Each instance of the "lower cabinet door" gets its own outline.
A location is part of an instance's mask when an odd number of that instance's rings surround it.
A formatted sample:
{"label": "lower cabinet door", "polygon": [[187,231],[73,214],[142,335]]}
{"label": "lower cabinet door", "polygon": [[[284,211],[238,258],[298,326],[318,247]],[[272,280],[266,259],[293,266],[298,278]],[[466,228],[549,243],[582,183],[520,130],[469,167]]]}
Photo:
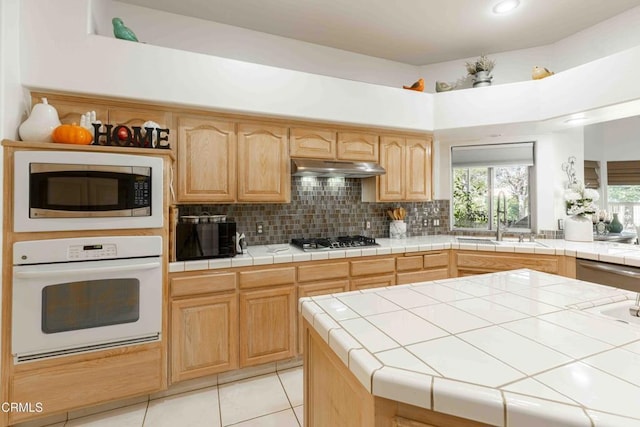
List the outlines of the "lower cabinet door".
{"label": "lower cabinet door", "polygon": [[235,293],[221,295],[198,297],[173,301],[171,305],[172,309],[171,352],[171,378],[173,382],[209,375],[238,368],[238,302]]}
{"label": "lower cabinet door", "polygon": [[240,367],[252,366],[293,357],[295,353],[296,296],[296,289],[294,285],[272,289],[245,291],[240,292]]}

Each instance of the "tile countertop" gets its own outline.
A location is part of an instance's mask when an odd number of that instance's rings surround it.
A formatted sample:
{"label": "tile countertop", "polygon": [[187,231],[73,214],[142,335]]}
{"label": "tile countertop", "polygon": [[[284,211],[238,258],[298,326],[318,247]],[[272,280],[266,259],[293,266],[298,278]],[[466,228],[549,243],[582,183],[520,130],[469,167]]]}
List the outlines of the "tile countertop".
{"label": "tile countertop", "polygon": [[299,308],[307,320],[368,391],[374,395],[497,426],[537,427],[542,425],[591,426],[640,426],[640,325],[624,324],[597,313],[578,310],[578,306],[588,300],[596,304],[633,299],[635,294],[627,291],[524,269],[505,272],[328,295],[300,299]]}
{"label": "tile countertop", "polygon": [[564,255],[613,263],[640,267],[640,246],[636,245],[608,242],[573,242],[562,240],[539,240],[535,243],[504,240],[496,244],[458,243],[456,236],[444,235],[437,235],[399,239],[379,238],[375,240],[380,246],[367,248],[310,252],[305,252],[292,245],[284,244],[249,246],[245,254],[229,258],[173,262],[169,264],[169,272],[176,272],[215,269],[327,259],[344,258],[424,251],[453,249],[521,253],[530,253],[554,255]]}

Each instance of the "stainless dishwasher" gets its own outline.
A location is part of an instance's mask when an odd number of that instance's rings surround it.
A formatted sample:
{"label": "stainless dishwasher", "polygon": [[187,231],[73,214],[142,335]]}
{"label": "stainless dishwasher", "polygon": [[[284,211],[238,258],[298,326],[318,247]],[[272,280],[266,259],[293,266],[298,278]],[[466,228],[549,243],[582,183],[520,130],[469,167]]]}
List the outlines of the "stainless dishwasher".
{"label": "stainless dishwasher", "polygon": [[640,268],[623,265],[580,259],[576,259],[576,278],[580,280],[611,286],[636,292],[640,292]]}

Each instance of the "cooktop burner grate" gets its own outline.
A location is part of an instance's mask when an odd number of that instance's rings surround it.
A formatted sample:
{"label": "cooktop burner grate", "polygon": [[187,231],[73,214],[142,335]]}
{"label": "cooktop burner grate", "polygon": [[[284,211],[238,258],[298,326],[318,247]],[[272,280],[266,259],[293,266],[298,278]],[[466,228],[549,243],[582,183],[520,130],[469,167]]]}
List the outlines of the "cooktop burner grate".
{"label": "cooktop burner grate", "polygon": [[373,238],[357,235],[355,236],[339,236],[335,238],[296,238],[292,239],[291,243],[305,251],[315,251],[328,250],[343,249],[363,247],[374,246],[379,246]]}

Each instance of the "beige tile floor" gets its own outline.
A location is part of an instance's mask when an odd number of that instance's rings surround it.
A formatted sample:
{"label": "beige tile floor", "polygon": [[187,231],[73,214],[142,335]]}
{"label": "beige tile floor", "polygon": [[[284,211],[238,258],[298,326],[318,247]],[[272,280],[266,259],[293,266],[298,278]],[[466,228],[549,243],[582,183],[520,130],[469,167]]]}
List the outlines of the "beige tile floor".
{"label": "beige tile floor", "polygon": [[301,427],[303,423],[303,381],[302,366],[260,376],[151,400],[116,409],[52,424],[51,427],[178,427]]}

